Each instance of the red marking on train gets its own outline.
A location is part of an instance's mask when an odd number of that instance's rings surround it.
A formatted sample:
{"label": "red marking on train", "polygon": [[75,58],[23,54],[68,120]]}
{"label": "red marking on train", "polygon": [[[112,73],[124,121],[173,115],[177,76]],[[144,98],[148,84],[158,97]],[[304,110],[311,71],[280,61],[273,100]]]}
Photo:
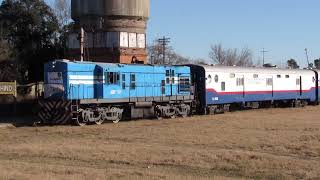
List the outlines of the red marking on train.
{"label": "red marking on train", "polygon": [[[223,95],[229,95],[246,94],[264,94],[281,93],[300,93],[300,90],[282,90],[266,91],[246,91],[242,92],[244,91],[230,92],[217,92],[216,90],[212,89],[206,89],[207,91]],[[303,93],[306,93],[311,91],[317,87],[312,87],[311,89],[307,90],[302,90]]]}

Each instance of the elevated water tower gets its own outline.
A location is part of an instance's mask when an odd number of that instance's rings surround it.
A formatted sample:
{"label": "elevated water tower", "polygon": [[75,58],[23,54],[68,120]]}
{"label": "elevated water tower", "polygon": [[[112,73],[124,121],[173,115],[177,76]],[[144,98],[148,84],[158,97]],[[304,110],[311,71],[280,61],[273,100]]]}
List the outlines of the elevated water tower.
{"label": "elevated water tower", "polygon": [[149,0],[71,0],[72,10],[72,18],[76,24],[74,32],[70,34],[68,40],[70,59],[79,59],[80,55],[80,45],[79,36],[81,26],[85,32],[84,40],[85,44],[85,59],[99,62],[122,63],[130,63],[134,60],[137,59],[145,63],[147,59],[146,46],[146,35],[147,21],[149,17]]}

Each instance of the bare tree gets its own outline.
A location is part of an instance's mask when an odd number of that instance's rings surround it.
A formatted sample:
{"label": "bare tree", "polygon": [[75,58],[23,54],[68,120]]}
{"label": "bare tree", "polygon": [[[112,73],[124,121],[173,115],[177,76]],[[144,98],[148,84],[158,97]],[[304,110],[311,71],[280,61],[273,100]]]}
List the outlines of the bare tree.
{"label": "bare tree", "polygon": [[238,49],[224,49],[222,45],[220,44],[216,45],[212,45],[209,54],[209,58],[217,64],[229,66],[253,66],[252,57],[252,53],[250,49],[246,48],[243,48],[238,54]]}
{"label": "bare tree", "polygon": [[221,44],[216,45],[212,46],[211,47],[211,51],[209,53],[209,58],[211,59],[218,64],[225,64],[226,62],[225,56],[225,52]]}
{"label": "bare tree", "polygon": [[223,65],[232,66],[236,65],[238,60],[237,61],[238,56],[237,53],[237,49],[228,49],[227,51],[226,49],[225,58],[225,64]]}
{"label": "bare tree", "polygon": [[70,23],[71,17],[71,0],[55,0],[54,7],[55,13],[58,19],[60,26],[62,27]]}
{"label": "bare tree", "polygon": [[315,68],[320,70],[320,57],[319,59],[315,59],[314,62],[314,64]]}
{"label": "bare tree", "polygon": [[247,48],[243,48],[241,52],[238,56],[238,59],[237,66],[244,66],[246,67],[253,66],[252,58],[252,54],[251,50]]}
{"label": "bare tree", "polygon": [[193,62],[194,64],[201,65],[208,65],[208,64],[205,59],[197,58],[199,59],[194,59]]}
{"label": "bare tree", "polygon": [[169,64],[174,65],[178,65],[187,64],[191,62],[191,59],[187,57],[184,57],[180,55],[173,51],[169,54],[170,63],[169,61]]}
{"label": "bare tree", "polygon": [[[153,41],[155,42],[147,48],[148,50],[148,58],[150,63],[153,64],[163,64],[163,48],[157,41]],[[166,53],[165,51],[166,57],[165,61],[164,63],[167,64],[171,65],[184,64],[190,63],[191,59],[186,57],[184,57],[179,54],[175,52],[171,46],[167,46],[169,47],[166,47]]]}
{"label": "bare tree", "polygon": [[158,42],[154,41],[154,43],[153,44],[148,46],[147,48],[149,61],[152,64],[162,64],[163,59],[162,56],[163,58],[162,50],[163,52],[162,47]]}

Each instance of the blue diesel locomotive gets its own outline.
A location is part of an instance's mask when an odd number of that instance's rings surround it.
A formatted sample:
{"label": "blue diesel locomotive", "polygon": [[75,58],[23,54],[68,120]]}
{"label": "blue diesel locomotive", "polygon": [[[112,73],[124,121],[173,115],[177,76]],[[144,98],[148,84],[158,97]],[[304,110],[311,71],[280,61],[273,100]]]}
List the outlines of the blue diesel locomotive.
{"label": "blue diesel locomotive", "polygon": [[66,60],[56,60],[45,64],[45,80],[44,101],[40,102],[42,109],[38,114],[42,122],[54,124],[67,124],[71,121],[81,126],[90,123],[102,124],[105,121],[112,121],[116,123],[123,119],[143,118],[154,117],[155,114],[156,118],[181,116],[184,117],[190,114],[192,104],[194,97],[192,92],[190,67],[184,66],[161,66],[126,64],[93,63],[89,62],[74,62]]}

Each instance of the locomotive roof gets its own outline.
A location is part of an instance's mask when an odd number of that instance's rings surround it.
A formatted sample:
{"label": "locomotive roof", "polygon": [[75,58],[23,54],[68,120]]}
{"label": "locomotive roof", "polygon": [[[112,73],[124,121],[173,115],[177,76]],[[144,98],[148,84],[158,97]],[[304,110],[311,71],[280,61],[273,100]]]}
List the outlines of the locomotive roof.
{"label": "locomotive roof", "polygon": [[[73,61],[65,59],[57,59],[59,60],[55,60],[55,62],[60,62],[67,63],[72,64],[70,63],[77,64],[91,64],[103,66],[116,66],[123,65],[140,66],[160,66],[173,67],[177,65],[159,65],[143,64],[129,64],[113,63],[106,63],[100,62],[84,61]],[[179,65],[182,66],[184,65]]]}
{"label": "locomotive roof", "polygon": [[204,69],[207,71],[221,72],[240,73],[263,73],[282,74],[312,74],[314,73],[313,70],[303,69],[292,69],[274,68],[266,68],[250,67],[246,67],[228,66],[215,66],[203,65]]}

